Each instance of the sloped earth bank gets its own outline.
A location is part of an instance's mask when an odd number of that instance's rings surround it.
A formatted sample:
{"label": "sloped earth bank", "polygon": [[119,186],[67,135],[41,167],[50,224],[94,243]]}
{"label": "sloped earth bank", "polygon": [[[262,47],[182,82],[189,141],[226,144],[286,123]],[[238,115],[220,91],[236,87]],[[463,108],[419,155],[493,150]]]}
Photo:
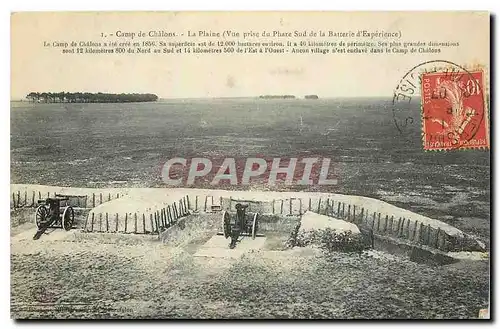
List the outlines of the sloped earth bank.
{"label": "sloped earth bank", "polygon": [[[73,234],[63,235],[61,239],[43,239],[33,242],[29,233],[26,239],[12,237],[11,244],[11,310],[13,318],[369,318],[477,318],[479,309],[488,307],[488,264],[485,260],[440,267],[430,267],[373,251],[361,254],[325,254],[315,248],[297,248],[280,252],[274,244],[268,244],[261,250],[247,253],[236,259],[201,257],[192,256],[217,228],[213,228],[190,235],[177,235],[182,243],[163,244],[159,242],[128,238],[111,240],[102,238],[105,234],[89,234],[93,238],[85,239]],[[220,213],[210,220],[217,223]]]}

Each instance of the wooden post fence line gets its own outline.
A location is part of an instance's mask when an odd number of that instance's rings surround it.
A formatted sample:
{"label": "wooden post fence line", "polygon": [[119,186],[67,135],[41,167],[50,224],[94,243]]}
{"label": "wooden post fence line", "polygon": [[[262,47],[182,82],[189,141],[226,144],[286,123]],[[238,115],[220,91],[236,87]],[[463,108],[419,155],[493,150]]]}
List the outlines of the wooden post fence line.
{"label": "wooden post fence line", "polygon": [[[447,233],[438,228],[432,227],[430,223],[425,223],[374,211],[370,216],[369,210],[358,206],[328,198],[324,199],[318,198],[317,210],[331,217],[336,217],[366,228],[371,229],[371,232],[395,238],[405,239],[414,243],[445,251],[450,246]],[[98,213],[92,212],[86,216],[83,231],[89,232],[123,233],[146,234],[158,234],[178,223],[179,219],[190,214],[191,207],[198,208],[198,195],[192,205],[188,194],[180,199],[151,212],[140,212],[120,214],[115,212],[115,224],[112,230],[112,214],[106,212]],[[280,213],[287,216],[296,214],[300,216],[312,206],[312,199],[308,197],[308,205],[304,208],[302,198],[280,199]],[[41,191],[24,192],[24,206],[34,205],[37,194],[41,197]],[[12,192],[13,207],[22,206],[22,195],[20,191]],[[275,198],[272,202],[272,212],[276,213],[276,201]],[[95,203],[96,193],[92,193],[92,202]],[[286,200],[288,204],[288,211],[284,209]],[[28,196],[31,192],[31,199],[28,204]],[[230,197],[226,208],[232,202]],[[124,226],[120,228],[120,218]],[[294,204],[294,200],[299,201],[298,205]],[[208,207],[208,195],[205,199]],[[220,198],[221,204],[225,199]],[[111,192],[107,198],[111,199]],[[133,216],[133,223],[129,223]],[[101,197],[100,193],[99,202]]]}

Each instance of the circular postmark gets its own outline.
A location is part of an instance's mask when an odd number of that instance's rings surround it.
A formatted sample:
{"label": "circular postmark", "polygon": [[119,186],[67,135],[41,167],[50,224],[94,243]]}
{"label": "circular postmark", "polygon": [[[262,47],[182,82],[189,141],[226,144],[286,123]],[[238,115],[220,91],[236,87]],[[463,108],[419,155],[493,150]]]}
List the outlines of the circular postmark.
{"label": "circular postmark", "polygon": [[[452,62],[444,60],[434,60],[420,63],[409,70],[400,80],[394,91],[392,106],[393,121],[400,135],[408,142],[414,142],[416,129],[421,121],[420,130],[425,150],[435,150],[465,148],[469,147],[477,133],[481,130],[485,113],[483,89],[483,71],[469,71],[465,68]],[[420,103],[414,101],[415,98],[420,98]]]}

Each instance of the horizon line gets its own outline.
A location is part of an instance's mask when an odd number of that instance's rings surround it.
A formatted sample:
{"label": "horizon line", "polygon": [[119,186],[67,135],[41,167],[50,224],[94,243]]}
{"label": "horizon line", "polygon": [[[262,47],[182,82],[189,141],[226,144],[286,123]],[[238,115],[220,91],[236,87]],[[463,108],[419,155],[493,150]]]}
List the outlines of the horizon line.
{"label": "horizon line", "polygon": [[[185,100],[190,99],[188,100],[198,99],[202,100],[203,99],[263,99],[259,96],[286,96],[284,95],[265,94],[267,95],[249,96],[214,96],[212,97],[208,96],[186,97],[164,97],[158,96],[158,100]],[[355,98],[386,98],[393,97],[393,95],[375,96],[326,96],[322,97],[318,95],[318,99],[306,99],[305,96],[301,97],[291,94],[286,94],[289,95],[295,96],[295,98],[287,98],[287,100],[309,100],[332,99]],[[11,98],[10,101],[28,101],[24,96],[20,98]],[[278,100],[281,98],[270,99],[273,100]],[[317,95],[315,94],[307,94],[310,95]],[[265,98],[264,98],[264,100],[270,100]],[[420,96],[419,94],[415,97]]]}

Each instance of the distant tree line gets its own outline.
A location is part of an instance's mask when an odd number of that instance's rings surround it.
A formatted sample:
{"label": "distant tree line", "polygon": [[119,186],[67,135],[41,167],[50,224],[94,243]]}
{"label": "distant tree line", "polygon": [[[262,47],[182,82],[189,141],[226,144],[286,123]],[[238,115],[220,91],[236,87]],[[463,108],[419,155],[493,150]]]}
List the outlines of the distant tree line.
{"label": "distant tree line", "polygon": [[152,102],[158,100],[158,96],[154,94],[143,94],[133,93],[127,94],[123,93],[119,94],[103,93],[73,92],[30,92],[26,97],[30,102],[49,103],[112,103],[135,102]]}
{"label": "distant tree line", "polygon": [[258,97],[262,99],[294,99],[297,97],[293,95],[262,95]]}

